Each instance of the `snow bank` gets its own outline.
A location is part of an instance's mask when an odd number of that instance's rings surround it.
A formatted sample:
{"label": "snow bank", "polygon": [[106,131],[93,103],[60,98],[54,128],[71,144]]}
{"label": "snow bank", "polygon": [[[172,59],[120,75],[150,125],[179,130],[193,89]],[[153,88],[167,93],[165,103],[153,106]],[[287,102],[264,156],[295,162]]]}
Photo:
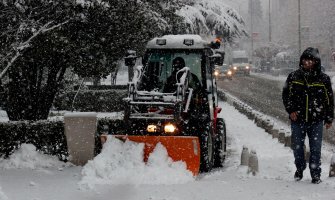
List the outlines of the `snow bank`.
{"label": "snow bank", "polygon": [[123,142],[110,136],[104,145],[101,153],[85,165],[82,171],[82,180],[78,183],[82,187],[92,188],[98,184],[136,185],[140,184],[157,185],[164,184],[162,185],[180,184],[194,180],[192,173],[186,169],[186,164],[183,162],[173,162],[171,158],[168,156],[167,151],[164,146],[158,144],[150,156],[146,165],[143,161],[143,153],[142,155],[144,144],[142,143],[136,143],[129,141]]}
{"label": "snow bank", "polygon": [[335,90],[335,77],[334,75],[331,79],[332,87],[333,90]]}
{"label": "snow bank", "polygon": [[331,165],[335,165],[335,153],[334,153],[331,159]]}
{"label": "snow bank", "polygon": [[20,148],[9,157],[9,159],[0,159],[0,168],[5,169],[20,168],[37,169],[54,167],[56,168],[60,168],[71,165],[63,162],[59,161],[57,157],[43,154],[37,151],[35,146],[31,144],[22,144]]}
{"label": "snow bank", "polygon": [[289,57],[289,53],[284,51],[285,52],[281,52],[277,53],[275,57],[279,59],[285,59],[288,55]]}
{"label": "snow bank", "polygon": [[5,122],[9,121],[7,114],[5,111],[0,109],[0,122]]}
{"label": "snow bank", "polygon": [[0,188],[0,200],[8,200],[8,198],[3,192],[1,186]]}

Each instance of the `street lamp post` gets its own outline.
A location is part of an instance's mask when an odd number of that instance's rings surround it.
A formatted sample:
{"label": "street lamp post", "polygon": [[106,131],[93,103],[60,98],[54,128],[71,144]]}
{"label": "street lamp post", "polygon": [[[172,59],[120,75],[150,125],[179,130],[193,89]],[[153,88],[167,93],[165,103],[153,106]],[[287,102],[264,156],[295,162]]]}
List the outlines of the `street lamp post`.
{"label": "street lamp post", "polygon": [[251,23],[251,60],[253,64],[253,46],[254,46],[253,42],[254,38],[253,31],[253,0],[250,0],[250,13],[251,17],[250,15],[251,19],[250,17]]}
{"label": "street lamp post", "polygon": [[298,0],[298,52],[300,56],[301,50],[301,10],[300,5],[301,7],[300,0]]}
{"label": "street lamp post", "polygon": [[271,0],[269,0],[268,6],[269,6],[268,10],[269,14],[269,42],[271,42],[271,33],[272,35],[271,30],[272,32],[271,27]]}

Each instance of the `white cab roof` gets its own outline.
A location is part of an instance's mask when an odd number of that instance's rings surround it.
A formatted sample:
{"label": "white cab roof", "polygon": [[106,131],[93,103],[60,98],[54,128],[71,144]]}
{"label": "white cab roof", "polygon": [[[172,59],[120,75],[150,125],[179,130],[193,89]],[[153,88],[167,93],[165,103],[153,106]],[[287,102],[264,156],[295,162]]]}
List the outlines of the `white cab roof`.
{"label": "white cab roof", "polygon": [[[204,41],[199,35],[166,35],[162,37],[157,37],[149,41],[146,47],[148,49],[203,49],[208,47],[209,42]],[[157,39],[164,39],[166,40],[166,44],[164,45],[158,45],[157,43]],[[193,45],[185,45],[184,42],[185,39],[190,40],[190,39],[194,41]]]}
{"label": "white cab roof", "polygon": [[235,50],[237,51],[233,51],[233,58],[244,58],[248,57],[246,51],[242,50]]}

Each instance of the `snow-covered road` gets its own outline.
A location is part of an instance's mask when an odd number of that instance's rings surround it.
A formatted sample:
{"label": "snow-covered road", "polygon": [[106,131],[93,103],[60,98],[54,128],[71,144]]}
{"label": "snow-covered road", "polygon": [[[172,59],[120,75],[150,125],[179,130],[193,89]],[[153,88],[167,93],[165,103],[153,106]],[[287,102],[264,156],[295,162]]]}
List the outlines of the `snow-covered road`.
{"label": "snow-covered road", "polygon": [[[115,151],[123,148],[127,150],[127,155],[136,159],[136,150],[139,146],[114,144],[114,149],[104,149],[103,154],[84,167],[64,166],[53,158],[46,158],[31,149],[31,146],[26,146],[25,153],[19,151],[9,160],[0,160],[0,200],[82,200],[90,199],[127,200],[218,200],[226,199],[263,200],[273,199],[298,200],[316,199],[321,200],[335,200],[335,178],[328,178],[330,161],[332,154],[331,147],[324,144],[322,159],[322,176],[323,182],[318,185],[310,184],[311,179],[308,170],[304,172],[305,177],[299,183],[293,180],[294,167],[292,151],[275,140],[262,129],[257,126],[227,103],[221,102],[222,110],[221,116],[226,120],[228,136],[228,156],[225,163],[225,168],[217,169],[210,173],[201,175],[194,180],[179,164],[170,164],[163,149],[158,150],[151,166],[143,166],[135,161],[130,164],[125,163],[123,158],[107,151]],[[240,158],[243,145],[247,146],[257,152],[259,163],[259,173],[255,176],[247,173],[247,167],[240,167]],[[53,167],[47,167],[51,162]],[[89,180],[93,184],[87,184]]]}

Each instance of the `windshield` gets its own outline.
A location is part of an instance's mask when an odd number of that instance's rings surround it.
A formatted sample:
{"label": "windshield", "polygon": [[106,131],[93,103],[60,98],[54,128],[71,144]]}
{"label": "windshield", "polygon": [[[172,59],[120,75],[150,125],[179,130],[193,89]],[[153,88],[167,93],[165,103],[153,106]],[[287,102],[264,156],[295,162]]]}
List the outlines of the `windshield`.
{"label": "windshield", "polygon": [[233,63],[248,63],[248,58],[234,58],[233,61]]}
{"label": "windshield", "polygon": [[228,70],[229,69],[228,65],[222,65],[221,69],[222,68],[224,70]]}
{"label": "windshield", "polygon": [[183,58],[185,62],[185,66],[190,68],[191,73],[195,74],[200,80],[201,75],[201,71],[202,51],[188,51],[182,50],[178,51],[166,50],[160,50],[148,53],[144,59],[144,68],[142,77],[141,82],[139,86],[139,90],[153,91],[154,90],[160,92],[162,91],[163,87],[166,82],[167,78],[171,75],[173,70],[172,65],[172,61],[177,57]]}

